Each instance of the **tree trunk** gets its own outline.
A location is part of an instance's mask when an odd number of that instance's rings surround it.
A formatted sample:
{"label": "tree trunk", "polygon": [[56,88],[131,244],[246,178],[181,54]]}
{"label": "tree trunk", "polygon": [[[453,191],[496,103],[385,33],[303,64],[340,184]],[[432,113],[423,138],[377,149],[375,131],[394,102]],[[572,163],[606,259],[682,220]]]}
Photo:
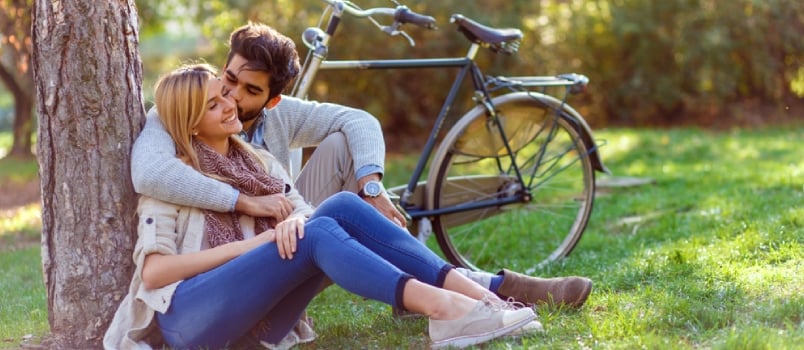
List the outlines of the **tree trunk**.
{"label": "tree trunk", "polygon": [[125,296],[133,269],[131,255],[135,238],[135,216],[136,198],[130,181],[129,160],[131,146],[144,120],[141,85],[142,71],[138,48],[138,28],[136,8],[133,0],[82,0],[60,1],[36,0],[33,13],[34,73],[39,120],[38,155],[43,203],[42,214],[42,259],[48,302],[49,320],[54,348],[99,348],[104,333],[121,299]]}

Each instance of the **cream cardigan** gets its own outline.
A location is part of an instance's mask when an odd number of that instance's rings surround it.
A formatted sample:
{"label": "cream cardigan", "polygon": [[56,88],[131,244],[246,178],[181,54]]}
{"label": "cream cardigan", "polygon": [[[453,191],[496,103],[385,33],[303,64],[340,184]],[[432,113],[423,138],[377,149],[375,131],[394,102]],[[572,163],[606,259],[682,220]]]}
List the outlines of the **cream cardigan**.
{"label": "cream cardigan", "polygon": [[[201,250],[204,236],[204,212],[198,208],[176,205],[141,195],[137,209],[139,220],[137,231],[138,237],[133,254],[133,258],[136,268],[130,285],[128,294],[117,309],[112,322],[104,337],[103,344],[105,349],[151,349],[148,339],[159,332],[154,321],[154,312],[166,312],[170,305],[174,291],[181,281],[175,282],[159,289],[147,290],[142,284],[141,276],[143,263],[146,256],[153,253],[166,254],[183,254]],[[267,152],[258,150],[259,155],[266,161],[268,172],[273,176],[281,178],[288,184],[294,184],[280,163]],[[294,205],[293,213],[309,217],[314,210],[303,199],[293,187],[287,196]]]}

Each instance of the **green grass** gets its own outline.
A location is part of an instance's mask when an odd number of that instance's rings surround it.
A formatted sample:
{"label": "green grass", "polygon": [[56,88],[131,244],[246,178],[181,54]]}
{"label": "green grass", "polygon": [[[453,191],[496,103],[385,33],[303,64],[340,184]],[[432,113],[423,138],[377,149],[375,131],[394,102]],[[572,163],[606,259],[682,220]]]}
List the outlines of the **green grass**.
{"label": "green grass", "polygon": [[49,331],[47,319],[47,303],[45,290],[42,277],[40,250],[39,246],[28,246],[29,247],[8,250],[5,247],[0,250],[0,298],[4,302],[0,304],[0,348],[15,347],[27,336],[40,337]]}
{"label": "green grass", "polygon": [[[608,142],[601,150],[604,161],[616,176],[633,176],[653,179],[655,184],[605,190],[596,199],[594,212],[586,233],[570,257],[562,262],[548,266],[539,273],[544,276],[585,275],[595,280],[595,290],[586,305],[579,310],[543,308],[537,310],[546,332],[516,340],[510,339],[492,342],[481,348],[490,349],[530,348],[542,349],[800,349],[804,339],[804,152],[804,125],[781,128],[711,132],[693,129],[653,130],[612,129],[595,132],[597,137]],[[315,300],[309,310],[320,338],[300,349],[362,348],[366,349],[423,348],[427,346],[426,319],[393,319],[388,306],[348,294],[337,287],[330,287]],[[41,282],[39,248],[0,249],[0,347],[14,347],[25,334],[41,335],[47,332],[46,303]],[[387,185],[401,184],[415,162],[409,158],[388,160]]]}
{"label": "green grass", "polygon": [[36,177],[38,172],[38,166],[35,160],[23,160],[8,158],[4,157],[8,150],[11,148],[13,137],[10,131],[0,131],[0,184],[17,183],[28,181]]}

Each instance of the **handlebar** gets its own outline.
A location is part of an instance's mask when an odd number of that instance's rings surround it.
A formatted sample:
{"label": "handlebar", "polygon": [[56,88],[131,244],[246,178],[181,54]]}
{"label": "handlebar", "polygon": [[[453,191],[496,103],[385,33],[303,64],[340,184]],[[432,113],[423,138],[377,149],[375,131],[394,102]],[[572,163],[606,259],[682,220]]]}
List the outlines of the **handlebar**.
{"label": "handlebar", "polygon": [[421,27],[429,29],[436,29],[435,19],[431,16],[419,14],[411,10],[405,6],[399,6],[396,10],[394,16],[394,20],[401,23],[409,23],[414,24]]}
{"label": "handlebar", "polygon": [[351,2],[342,0],[321,0],[337,11],[342,11],[356,17],[369,17],[377,15],[393,17],[395,22],[402,24],[408,23],[430,29],[436,29],[435,19],[431,16],[424,15],[414,12],[404,5],[400,5],[395,8],[387,8],[381,7],[365,9],[361,9]]}

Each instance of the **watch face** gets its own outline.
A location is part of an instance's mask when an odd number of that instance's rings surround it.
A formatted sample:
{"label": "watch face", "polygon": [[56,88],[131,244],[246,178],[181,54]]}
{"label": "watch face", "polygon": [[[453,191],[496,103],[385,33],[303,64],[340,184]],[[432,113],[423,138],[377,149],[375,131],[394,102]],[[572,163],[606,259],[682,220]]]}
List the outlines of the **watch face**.
{"label": "watch face", "polygon": [[379,195],[381,191],[381,187],[378,182],[370,182],[365,185],[365,191],[368,196],[370,196],[375,197]]}

